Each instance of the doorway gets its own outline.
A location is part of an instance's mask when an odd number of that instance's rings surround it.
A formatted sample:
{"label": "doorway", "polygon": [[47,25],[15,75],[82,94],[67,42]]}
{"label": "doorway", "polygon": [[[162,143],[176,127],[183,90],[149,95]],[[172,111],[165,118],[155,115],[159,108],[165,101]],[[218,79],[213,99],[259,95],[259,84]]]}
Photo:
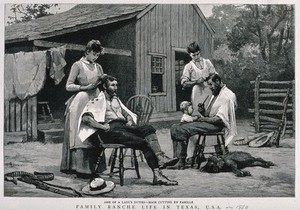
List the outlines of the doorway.
{"label": "doorway", "polygon": [[191,57],[185,52],[183,52],[175,51],[175,76],[176,94],[176,111],[179,111],[180,109],[180,103],[185,100],[190,101],[191,92],[191,88],[183,88],[181,84],[181,78],[183,71],[184,68],[187,63],[191,61]]}

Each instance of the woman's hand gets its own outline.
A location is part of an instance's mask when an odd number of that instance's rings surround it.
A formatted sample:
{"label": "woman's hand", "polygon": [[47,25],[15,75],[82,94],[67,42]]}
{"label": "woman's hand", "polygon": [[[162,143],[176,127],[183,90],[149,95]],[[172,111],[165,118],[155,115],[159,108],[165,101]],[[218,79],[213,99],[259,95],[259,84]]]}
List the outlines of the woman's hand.
{"label": "woman's hand", "polygon": [[87,90],[91,90],[96,88],[96,85],[94,84],[90,84],[86,86],[82,86],[81,85],[80,90],[85,90],[83,91]]}
{"label": "woman's hand", "polygon": [[126,124],[126,126],[131,127],[135,125],[136,124],[132,121],[134,120],[129,120]]}
{"label": "woman's hand", "polygon": [[203,77],[199,78],[196,82],[196,84],[202,84],[204,82],[204,78]]}
{"label": "woman's hand", "polygon": [[99,124],[102,126],[98,127],[104,131],[104,132],[108,132],[110,129],[110,125],[107,123],[103,124]]}
{"label": "woman's hand", "polygon": [[182,82],[182,87],[185,88],[191,87],[196,83],[192,81],[187,81],[183,83]]}

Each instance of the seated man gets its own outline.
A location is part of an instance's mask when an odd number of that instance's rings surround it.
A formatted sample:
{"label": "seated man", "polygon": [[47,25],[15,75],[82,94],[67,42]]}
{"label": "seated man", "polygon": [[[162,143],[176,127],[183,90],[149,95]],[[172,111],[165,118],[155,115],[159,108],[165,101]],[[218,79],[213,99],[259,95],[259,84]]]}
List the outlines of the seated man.
{"label": "seated man", "polygon": [[126,108],[117,97],[117,79],[108,75],[103,77],[102,83],[103,89],[98,96],[88,103],[82,114],[82,124],[79,130],[79,138],[83,141],[94,133],[97,132],[104,143],[111,143],[122,144],[129,148],[141,150],[149,166],[153,172],[153,185],[177,185],[178,181],[170,180],[165,176],[163,175],[159,168],[159,162],[155,153],[160,149],[155,132],[156,131],[151,125],[137,126],[135,125],[136,119],[136,115]]}
{"label": "seated man", "polygon": [[220,76],[217,74],[213,74],[206,79],[209,86],[213,94],[206,110],[199,110],[199,112],[205,116],[199,117],[197,121],[187,123],[183,124],[176,124],[172,126],[170,130],[173,143],[174,151],[174,157],[179,159],[175,165],[167,168],[174,169],[185,169],[185,159],[187,155],[187,147],[188,141],[190,137],[199,133],[214,132],[220,132],[225,126],[225,146],[227,146],[230,142],[236,133],[236,128],[235,109],[237,105],[236,102],[236,97],[234,93],[226,87],[221,80]]}

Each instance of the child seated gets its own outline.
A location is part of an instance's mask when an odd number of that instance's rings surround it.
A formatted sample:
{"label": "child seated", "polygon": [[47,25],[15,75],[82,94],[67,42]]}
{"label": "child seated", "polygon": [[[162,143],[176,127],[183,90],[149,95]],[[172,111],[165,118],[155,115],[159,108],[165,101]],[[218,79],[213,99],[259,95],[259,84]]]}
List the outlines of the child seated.
{"label": "child seated", "polygon": [[182,111],[183,115],[181,119],[181,122],[192,122],[197,120],[198,118],[198,116],[192,116],[193,111],[194,111],[192,103],[188,101],[182,101],[180,104],[180,110]]}

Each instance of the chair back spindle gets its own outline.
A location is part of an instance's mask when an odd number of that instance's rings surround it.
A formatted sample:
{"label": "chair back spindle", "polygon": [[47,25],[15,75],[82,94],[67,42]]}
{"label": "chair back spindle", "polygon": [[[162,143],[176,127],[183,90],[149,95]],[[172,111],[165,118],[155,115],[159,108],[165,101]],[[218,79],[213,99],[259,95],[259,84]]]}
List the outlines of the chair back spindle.
{"label": "chair back spindle", "polygon": [[128,99],[128,100],[126,104],[127,108],[129,109],[137,115],[137,125],[140,126],[148,124],[154,108],[153,104],[151,100],[151,99],[144,95],[135,95]]}

